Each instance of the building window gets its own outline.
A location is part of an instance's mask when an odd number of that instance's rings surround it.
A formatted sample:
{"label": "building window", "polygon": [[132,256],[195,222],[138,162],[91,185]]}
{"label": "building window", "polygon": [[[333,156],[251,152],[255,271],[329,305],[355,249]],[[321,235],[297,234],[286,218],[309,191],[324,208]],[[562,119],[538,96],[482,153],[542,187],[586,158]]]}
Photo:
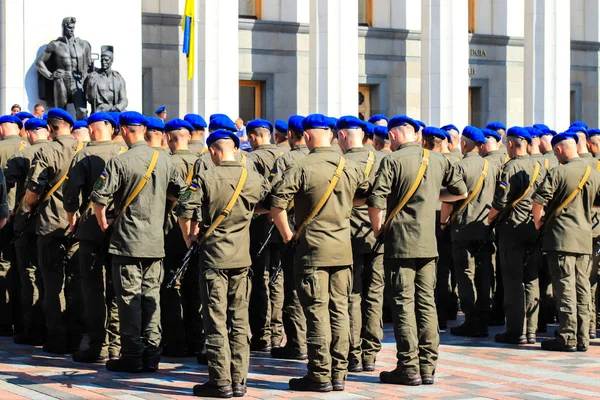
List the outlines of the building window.
{"label": "building window", "polygon": [[359,119],[364,120],[368,120],[371,116],[371,90],[370,86],[364,85],[359,85],[358,102],[358,113]]}
{"label": "building window", "polygon": [[264,81],[243,80],[239,80],[239,113],[241,118],[245,121],[247,121],[262,117],[263,103],[264,100],[263,95],[263,91]]}
{"label": "building window", "polygon": [[468,124],[474,126],[479,127],[483,126],[482,114],[483,110],[482,103],[482,87],[469,87],[468,112]]}
{"label": "building window", "polygon": [[470,33],[474,33],[475,29],[475,0],[468,0],[468,32]]}
{"label": "building window", "polygon": [[359,8],[358,13],[358,21],[360,26],[372,26],[372,14],[373,9],[372,4],[372,0],[359,0],[358,3]]}
{"label": "building window", "polygon": [[260,0],[239,0],[239,17],[244,18],[261,19],[262,1]]}

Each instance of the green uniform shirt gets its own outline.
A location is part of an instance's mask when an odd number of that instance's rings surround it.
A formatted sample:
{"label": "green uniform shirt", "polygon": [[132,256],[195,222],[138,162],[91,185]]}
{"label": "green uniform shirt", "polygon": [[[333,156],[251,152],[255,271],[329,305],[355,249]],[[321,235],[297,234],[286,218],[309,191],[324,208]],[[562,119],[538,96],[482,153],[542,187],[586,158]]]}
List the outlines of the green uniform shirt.
{"label": "green uniform shirt", "polygon": [[0,171],[0,219],[9,218],[9,206],[7,194],[7,189],[4,174],[1,168]]}
{"label": "green uniform shirt", "polygon": [[504,143],[499,143],[499,147],[498,151],[504,155],[506,156],[508,154],[506,146],[505,147]]}
{"label": "green uniform shirt", "polygon": [[[190,171],[193,173],[193,168],[197,158],[195,153],[188,150],[177,150],[171,155],[171,159],[181,179],[187,182]],[[177,222],[177,216],[175,210],[175,202],[171,200],[167,200],[167,205],[165,221],[165,235],[166,235],[173,230],[178,232],[182,243],[183,242],[183,238]]]}
{"label": "green uniform shirt", "polygon": [[[512,203],[518,199],[527,189],[530,183],[535,167],[539,163],[528,155],[513,157],[505,164],[501,174],[500,182],[498,184],[494,196],[493,207],[502,213],[498,216],[503,219],[498,222],[498,232],[502,235],[504,231],[504,239],[518,243],[524,240],[531,239],[535,234],[531,213],[532,205],[532,196],[543,181],[546,174],[546,170],[543,165],[540,165],[538,176],[531,190],[515,205],[505,212],[501,212],[507,207],[510,207]],[[517,231],[513,230],[517,227]]]}
{"label": "green uniform shirt", "polygon": [[[166,152],[159,151],[158,160],[149,180],[145,186],[121,216],[118,222],[113,229],[109,245],[109,254],[140,258],[164,258],[164,238],[163,227],[167,192],[177,197],[184,192],[186,186]],[[94,186],[90,199],[95,203],[106,206],[110,200],[114,200],[115,210],[121,210],[124,203],[141,181],[147,170],[153,155],[153,150],[143,141],[139,141],[132,144],[128,151],[108,161],[104,171]]]}
{"label": "green uniform shirt", "polygon": [[600,205],[600,172],[593,169],[583,189],[570,203],[550,219],[550,215],[575,191],[585,172],[587,165],[580,157],[570,160],[565,164],[550,170],[546,178],[533,197],[533,201],[545,206],[545,211],[548,218],[542,243],[543,251],[556,251],[581,254],[592,254],[592,223],[593,205]]}
{"label": "green uniform shirt", "polygon": [[[365,197],[369,189],[369,183],[361,167],[347,158],[343,172],[333,192],[317,216],[304,230],[298,240],[295,256],[295,265],[299,267],[315,267],[344,266],[353,264],[351,242],[350,217],[355,196]],[[294,200],[297,226],[301,224],[325,194],[341,158],[332,147],[317,147],[306,156],[290,166],[285,172],[283,179],[274,187],[271,199],[271,206],[286,209],[290,201]]]}
{"label": "green uniform shirt", "polygon": [[[83,212],[90,204],[89,197],[96,182],[105,168],[106,162],[127,150],[122,144],[110,141],[91,142],[81,151],[76,155],[74,159],[68,174],[68,178],[63,186],[64,203],[64,207],[67,212],[75,212],[79,211]],[[75,237],[81,240],[102,241],[104,235],[99,226],[91,206],[85,214],[80,216],[79,225],[76,232]]]}
{"label": "green uniform shirt", "polygon": [[284,176],[284,172],[293,164],[299,160],[305,157],[309,154],[309,150],[305,144],[297,145],[289,152],[278,158],[275,162],[275,164],[271,173],[270,182],[274,185],[281,180]]}
{"label": "green uniform shirt", "polygon": [[[371,225],[368,213],[368,207],[366,204],[362,206],[354,207],[350,218],[352,245],[353,252],[360,254],[365,254],[370,252],[375,242],[375,238],[371,229]],[[346,158],[353,161],[360,166],[362,170],[366,173],[367,162],[369,154],[373,154],[374,160],[368,177],[370,185],[374,184],[376,172],[379,168],[381,160],[381,153],[374,150],[369,150],[363,147],[356,147],[348,150],[345,154]]]}
{"label": "green uniform shirt", "polygon": [[[216,165],[212,161],[209,151],[204,152],[196,161],[194,165],[194,176],[193,181],[197,180],[200,173],[204,171],[214,167]],[[247,157],[250,153],[243,151],[238,151],[234,154],[237,161],[241,162],[242,158],[242,154]],[[256,170],[254,163],[247,162],[246,168]]]}
{"label": "green uniform shirt", "polygon": [[[596,238],[600,236],[600,211],[595,208],[592,211],[592,237]],[[591,153],[584,153],[579,155],[582,161],[588,165],[590,165],[595,171],[600,171],[600,161],[593,157]]]}
{"label": "green uniform shirt", "polygon": [[201,156],[201,155],[207,151],[207,149],[202,141],[203,140],[190,140],[188,147],[189,152],[195,155],[196,159]]}
{"label": "green uniform shirt", "polygon": [[[428,167],[422,180],[417,190],[404,207],[391,221],[388,232],[385,237],[385,259],[404,258],[433,258],[438,256],[435,234],[436,222],[436,208],[439,202],[439,194],[441,187],[447,187],[450,193],[457,195],[464,194],[467,189],[458,170],[449,160],[440,153],[430,151]],[[421,163],[423,151],[419,144],[414,142],[405,144],[382,160],[380,166],[372,192],[367,201],[368,206],[391,212],[402,199],[416,180]]]}
{"label": "green uniform shirt", "polygon": [[288,144],[287,140],[276,145],[280,151],[284,153],[284,154],[290,151],[291,149],[289,143]]}
{"label": "green uniform shirt", "polygon": [[[0,141],[0,166],[5,169],[7,165],[8,160],[20,149],[22,150],[27,147],[27,142],[18,135],[11,135]],[[17,196],[16,193],[16,188],[12,187],[9,191],[7,196],[9,204],[9,209],[14,209]]]}
{"label": "green uniform shirt", "polygon": [[506,153],[499,150],[493,150],[495,151],[490,151],[484,158],[488,160],[489,163],[494,165],[496,170],[500,173],[504,165],[508,160],[508,157]]}
{"label": "green uniform shirt", "polygon": [[[16,194],[14,210],[22,200],[24,195],[28,180],[33,171],[33,165],[32,163],[38,152],[50,142],[45,139],[41,139],[17,152],[8,160],[5,172],[5,176],[8,192],[16,187]],[[25,223],[30,213],[26,207],[21,207],[16,213],[14,220],[14,228],[16,232],[26,229],[25,232],[31,233],[35,231],[35,224],[31,223],[26,228]]]}
{"label": "green uniform shirt", "polygon": [[[499,172],[496,165],[488,161],[488,169],[482,185],[473,199],[459,212],[451,223],[451,235],[452,241],[458,241],[462,240],[466,241],[483,240],[489,232],[489,228],[486,224],[488,215],[494,195]],[[484,159],[477,153],[472,152],[464,155],[464,158],[455,165],[467,187],[470,195],[476,187],[480,179],[484,166]],[[453,212],[458,211],[467,199],[453,203]]]}
{"label": "green uniform shirt", "polygon": [[549,151],[543,154],[544,159],[548,159],[549,160],[548,169],[551,169],[557,167],[559,164],[557,157],[555,156],[553,151]]}
{"label": "green uniform shirt", "polygon": [[269,178],[272,169],[277,158],[283,155],[283,153],[276,145],[272,144],[260,145],[256,150],[255,150],[247,155],[248,159],[253,161],[258,172],[260,174],[266,178]]}
{"label": "green uniform shirt", "polygon": [[[270,190],[270,185],[265,178],[253,170],[249,168],[247,178],[239,197],[230,213],[206,240],[202,245],[199,255],[199,262],[202,268],[212,268],[227,269],[247,267],[251,265],[249,228],[255,206],[266,198]],[[192,219],[197,215],[201,215],[202,225],[200,235],[208,228],[222,212],[232,197],[242,172],[242,167],[238,161],[224,161],[220,165],[201,172],[198,178],[180,198],[177,213],[181,218]]]}
{"label": "green uniform shirt", "polygon": [[33,192],[41,196],[39,204],[39,216],[36,226],[36,233],[41,235],[60,236],[65,236],[68,225],[66,212],[63,203],[63,192],[64,184],[55,191],[47,201],[42,200],[46,194],[68,171],[76,152],[79,143],[70,134],[56,137],[51,143],[44,147],[43,151],[38,152],[34,161],[35,165],[33,173],[28,183],[28,189]]}
{"label": "green uniform shirt", "polygon": [[450,157],[453,158],[454,162],[456,162],[460,161],[463,157],[463,156],[460,149],[458,148],[454,148],[449,150],[450,154]]}

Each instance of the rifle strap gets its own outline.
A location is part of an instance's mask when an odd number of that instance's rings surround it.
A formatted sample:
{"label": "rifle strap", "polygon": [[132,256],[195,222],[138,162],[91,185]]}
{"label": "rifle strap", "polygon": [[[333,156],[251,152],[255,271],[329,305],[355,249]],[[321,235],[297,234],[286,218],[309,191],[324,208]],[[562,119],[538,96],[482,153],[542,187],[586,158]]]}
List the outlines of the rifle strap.
{"label": "rifle strap", "polygon": [[315,218],[321,210],[331,196],[336,186],[340,179],[343,170],[345,165],[345,158],[340,156],[340,160],[333,176],[327,190],[324,195],[316,205],[305,219],[296,232],[294,236],[295,239],[299,238],[303,231]]}
{"label": "rifle strap", "polygon": [[23,141],[25,140],[21,141],[19,146],[18,151],[22,151],[26,146],[27,145],[25,141]]}
{"label": "rifle strap", "polygon": [[550,161],[547,157],[544,161],[544,166],[547,170],[548,169],[550,164]]}
{"label": "rifle strap", "polygon": [[513,208],[529,193],[535,184],[536,181],[540,171],[541,166],[537,161],[533,172],[533,176],[528,186],[521,196],[511,203],[511,208]]}
{"label": "rifle strap", "polygon": [[157,150],[153,150],[153,154],[149,165],[144,175],[138,184],[135,188],[127,198],[124,204],[115,217],[112,224],[114,227],[121,216],[139,194],[145,186],[149,179],[157,163],[159,157],[159,153]]}
{"label": "rifle strap", "polygon": [[73,160],[78,153],[82,150],[84,146],[84,142],[78,142],[78,144],[75,153],[72,158],[69,166],[67,170],[63,175],[55,184],[46,194],[43,199],[44,202],[51,198],[51,197],[61,186],[67,178],[68,173],[70,170],[72,163]]}
{"label": "rifle strap", "polygon": [[479,178],[478,182],[473,190],[457,209],[452,212],[449,219],[452,223],[459,213],[466,208],[467,205],[472,201],[482,188],[488,169],[489,165],[488,160],[484,159],[484,166]]}
{"label": "rifle strap", "polygon": [[598,160],[596,168],[596,170],[600,172],[600,160]]}
{"label": "rifle strap", "polygon": [[365,170],[365,174],[367,177],[368,178],[369,177],[373,167],[375,160],[375,155],[373,151],[369,151],[368,154],[367,162]]}
{"label": "rifle strap", "polygon": [[423,178],[429,162],[429,149],[423,149],[423,153],[420,167],[417,174],[416,178],[412,185],[408,191],[404,196],[386,217],[384,224],[384,233],[389,228],[391,221],[403,208],[414,194],[418,188]]}
{"label": "rifle strap", "polygon": [[242,171],[239,179],[233,194],[230,200],[226,206],[220,214],[215,220],[207,229],[198,240],[198,245],[204,242],[222,222],[230,213],[240,195],[246,181],[248,172],[245,162],[246,158],[245,156],[242,156]]}
{"label": "rifle strap", "polygon": [[553,211],[550,215],[547,221],[554,216],[573,201],[577,195],[583,188],[587,182],[589,178],[592,168],[587,164],[586,170],[579,183],[573,192]]}

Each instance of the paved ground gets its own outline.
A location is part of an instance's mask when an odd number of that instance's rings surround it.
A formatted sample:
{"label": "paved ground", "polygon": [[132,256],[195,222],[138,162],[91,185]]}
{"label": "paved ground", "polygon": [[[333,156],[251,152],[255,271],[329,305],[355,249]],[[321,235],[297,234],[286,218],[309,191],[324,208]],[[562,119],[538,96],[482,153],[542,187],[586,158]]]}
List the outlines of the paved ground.
{"label": "paved ground", "polygon": [[[539,345],[524,346],[518,349],[497,345],[490,339],[480,340],[458,339],[443,333],[439,365],[434,386],[408,387],[379,384],[379,371],[393,369],[395,362],[394,340],[390,325],[386,326],[384,348],[378,359],[377,371],[373,373],[351,374],[345,392],[323,395],[318,395],[288,391],[288,378],[302,376],[306,370],[303,362],[286,362],[264,357],[252,357],[248,384],[249,388],[247,398],[274,399],[290,398],[301,399],[343,399],[394,398],[417,399],[431,398],[466,399],[484,398],[493,399],[596,399],[600,397],[600,340],[593,342],[588,353],[551,353],[540,350]],[[75,363],[66,357],[49,357],[38,348],[14,345],[10,339],[2,338],[0,342],[0,400],[28,398],[89,399],[109,398],[122,399],[169,399],[192,398],[191,389],[194,384],[204,382],[207,377],[206,367],[197,365],[191,357],[183,361],[166,358],[159,373],[138,375],[109,373],[100,365],[89,366]]]}

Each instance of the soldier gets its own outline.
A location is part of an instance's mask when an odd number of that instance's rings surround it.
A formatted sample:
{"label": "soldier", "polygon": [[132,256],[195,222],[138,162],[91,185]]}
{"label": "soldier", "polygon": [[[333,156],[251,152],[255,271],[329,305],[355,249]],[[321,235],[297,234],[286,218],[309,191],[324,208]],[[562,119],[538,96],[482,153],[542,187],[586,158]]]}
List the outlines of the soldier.
{"label": "soldier", "polygon": [[373,146],[373,141],[375,129],[375,125],[374,125],[370,122],[366,121],[362,121],[362,129],[364,133],[363,146],[365,148],[368,150],[376,150]]}
{"label": "soldier", "polygon": [[156,117],[160,119],[164,122],[166,122],[167,118],[167,112],[166,105],[162,105],[156,109],[154,113],[156,116]]}
{"label": "soldier", "polygon": [[485,128],[487,129],[482,129],[482,133],[483,133],[486,139],[485,144],[481,146],[479,154],[486,159],[495,166],[496,170],[499,171],[507,160],[507,155],[499,149],[501,142],[502,138],[499,133],[493,130]]}
{"label": "soldier", "polygon": [[376,150],[382,153],[386,153],[387,154],[392,152],[388,135],[388,131],[387,126],[376,125],[374,133],[373,145]]}
{"label": "soldier", "polygon": [[[372,254],[372,249],[375,243],[368,215],[368,207],[364,204],[353,208],[350,219],[353,260],[352,268],[353,276],[353,285],[349,300],[350,338],[350,350],[348,358],[348,372],[375,371],[376,356],[381,349],[381,341],[383,337],[382,320],[384,280],[383,273],[383,254]],[[372,184],[382,156],[375,151],[365,149],[362,144],[364,134],[361,129],[361,122],[358,118],[351,116],[344,116],[338,120],[337,127],[340,146],[346,158],[353,161],[360,166]]]}
{"label": "soldier", "polygon": [[249,229],[255,207],[267,197],[271,187],[260,174],[241,165],[235,158],[235,151],[240,142],[236,134],[226,130],[215,130],[207,139],[210,155],[215,167],[201,172],[198,178],[181,197],[178,210],[179,223],[188,246],[199,238],[193,234],[192,219],[199,215],[202,221],[198,264],[196,268],[200,269],[200,282],[203,316],[205,322],[209,380],[206,384],[194,386],[193,391],[197,397],[242,397],[246,392],[246,381],[249,364],[248,331],[248,308],[250,285],[249,267],[251,263]]}
{"label": "soldier", "polygon": [[552,139],[555,154],[562,165],[550,170],[546,178],[533,197],[533,213],[536,229],[545,231],[542,246],[547,253],[560,324],[554,340],[546,340],[541,343],[542,349],[556,351],[587,351],[589,343],[590,257],[592,250],[592,206],[600,206],[600,197],[598,193],[600,186],[600,173],[586,163],[578,156],[576,144],[582,140],[575,132],[568,131],[557,135]]}
{"label": "soldier", "polygon": [[151,148],[159,150],[165,150],[163,146],[163,137],[165,133],[165,123],[159,118],[151,117],[147,117],[146,124],[146,128],[145,139],[147,143]]}
{"label": "soldier", "polygon": [[190,152],[196,155],[196,158],[205,153],[207,149],[204,144],[203,140],[207,126],[206,122],[200,115],[196,114],[187,114],[183,117],[185,121],[192,125],[193,129],[191,133],[191,139],[188,148]]}
{"label": "soldier", "polygon": [[[264,215],[253,219],[250,228],[250,252],[252,260],[252,290],[250,300],[250,326],[252,335],[250,347],[251,351],[270,352],[271,348],[270,315],[271,313],[269,296],[270,264],[270,253],[268,248],[257,258],[257,253],[266,237],[269,226],[268,216]],[[248,140],[253,150],[248,156],[254,163],[257,170],[265,179],[269,177],[273,168],[276,158],[282,155],[282,151],[275,145],[270,143],[273,126],[268,120],[256,119],[248,122],[246,129]]]}
{"label": "soldier", "polygon": [[164,255],[163,219],[152,216],[164,215],[167,195],[177,197],[184,191],[185,184],[165,152],[152,149],[144,142],[146,118],[137,112],[121,112],[119,123],[123,137],[129,147],[128,151],[108,161],[90,196],[99,226],[104,233],[109,227],[106,211],[108,203],[112,201],[117,211],[110,225],[111,229],[107,250],[110,255],[120,323],[121,355],[120,359],[107,361],[106,367],[109,371],[124,372],[154,372],[159,368],[161,335],[160,312],[160,287],[163,276],[162,259]]}
{"label": "soldier", "polygon": [[87,120],[82,120],[80,121],[76,121],[71,132],[71,133],[75,140],[82,142],[87,145],[91,140],[90,136],[90,132],[88,128],[88,124]]}
{"label": "soldier", "polygon": [[[13,336],[13,333],[18,333],[22,330],[20,317],[19,304],[19,278],[14,255],[14,250],[11,244],[13,233],[13,229],[7,229],[0,232],[0,313],[3,317],[0,323],[0,336]],[[0,119],[0,166],[6,166],[8,159],[16,152],[23,149],[26,145],[26,141],[21,138],[20,132],[23,127],[22,121],[15,115],[4,115]],[[14,187],[8,193],[9,210],[14,210],[15,204],[15,188]]]}
{"label": "soldier", "polygon": [[[396,370],[380,373],[381,382],[408,385],[433,384],[438,352],[439,339],[434,298],[435,277],[436,245],[434,241],[422,241],[423,237],[433,238],[435,233],[435,209],[439,199],[449,202],[467,198],[467,189],[458,172],[446,158],[439,154],[421,148],[416,141],[419,124],[408,116],[397,116],[390,120],[388,126],[393,153],[382,160],[372,192],[368,200],[370,218],[376,238],[385,232],[384,268],[386,285],[391,300],[398,360]],[[386,224],[382,220],[383,209],[387,210]],[[448,188],[440,195],[442,185]]]}
{"label": "soldier", "polygon": [[39,214],[36,223],[38,261],[42,274],[44,289],[43,303],[48,339],[44,345],[44,351],[56,354],[64,354],[78,351],[84,330],[84,321],[80,274],[77,255],[78,245],[67,238],[69,223],[63,204],[64,195],[63,190],[68,171],[76,154],[84,148],[83,143],[76,141],[71,135],[71,129],[74,123],[73,118],[65,110],[54,108],[49,111],[47,121],[53,141],[35,156],[35,167],[28,184],[24,202],[28,212],[36,207]]}
{"label": "soldier", "polygon": [[[465,315],[465,320],[462,325],[451,328],[451,334],[459,336],[487,337],[491,306],[491,298],[494,276],[493,260],[495,249],[493,242],[489,240],[489,228],[484,224],[485,215],[493,198],[499,171],[496,166],[479,155],[480,148],[485,144],[486,139],[482,131],[472,126],[468,126],[463,129],[460,145],[464,158],[455,164],[469,192],[469,197],[463,201],[454,203],[454,205],[444,204],[443,208],[452,209],[447,218],[439,222],[451,231],[453,259],[460,300],[461,308]],[[443,210],[441,215],[447,215]]]}
{"label": "soldier", "polygon": [[17,152],[8,160],[5,174],[7,189],[9,191],[16,187],[16,194],[13,219],[13,224],[15,235],[15,256],[20,275],[21,289],[20,297],[21,303],[21,311],[23,315],[23,332],[16,333],[13,339],[16,344],[42,345],[45,340],[45,334],[44,317],[42,307],[42,280],[37,257],[37,237],[35,233],[35,223],[27,224],[29,213],[23,206],[22,202],[28,178],[32,172],[32,162],[38,152],[48,144],[48,128],[45,120],[32,117],[25,122],[25,130],[30,145]]}
{"label": "soldier", "polygon": [[535,245],[536,233],[530,216],[531,210],[531,197],[542,181],[546,173],[544,166],[527,155],[527,146],[533,141],[526,128],[512,127],[507,132],[507,151],[511,158],[503,168],[488,218],[490,225],[498,218],[495,224],[502,269],[502,278],[504,289],[504,310],[506,317],[506,332],[495,335],[496,343],[517,344],[535,343],[538,324],[539,299],[538,264],[534,262],[525,263],[527,252]]}
{"label": "soldier", "polygon": [[381,114],[376,114],[372,116],[371,116],[368,121],[369,122],[375,126],[379,126],[386,127],[388,126],[388,119],[385,115]]}
{"label": "soldier", "polygon": [[288,124],[286,121],[281,120],[277,119],[275,124],[274,139],[275,143],[282,153],[286,153],[290,151],[290,146],[287,140]]}
{"label": "soldier", "polygon": [[459,147],[460,141],[459,130],[453,125],[449,125],[441,129],[446,131],[450,134],[450,138],[448,140],[448,148],[455,162],[459,162],[462,158],[462,154]]}
{"label": "soldier", "polygon": [[[230,118],[223,114],[214,114],[210,116],[208,128],[209,134],[214,131],[221,129],[229,130],[233,132],[238,132],[237,128],[235,124]],[[208,152],[206,152],[200,156],[194,166],[194,176],[196,176],[202,171],[214,167],[214,165]],[[241,160],[241,154],[239,150],[236,153],[236,159]]]}
{"label": "soldier", "polygon": [[542,133],[540,137],[540,150],[545,159],[549,160],[548,170],[559,165],[557,157],[554,155],[551,143],[551,140],[556,133],[556,132],[541,124],[537,124],[533,126],[541,127],[545,127],[547,129],[541,129]]}
{"label": "soldier", "polygon": [[[292,250],[286,260],[283,260],[283,272],[271,287],[271,337],[272,343],[271,356],[275,358],[303,360],[307,359],[306,336],[306,320],[296,291],[293,263],[295,251]],[[308,155],[309,151],[304,138],[302,124],[304,117],[299,115],[289,117],[288,124],[288,141],[292,150],[277,159],[271,175],[271,182],[274,186],[283,179],[286,170],[292,165]],[[271,270],[278,265],[283,254],[282,247],[283,242],[280,234],[276,231],[271,249]],[[275,340],[279,340],[279,345],[283,338],[279,327],[272,322],[281,318],[286,338],[286,344],[281,347],[273,346]],[[294,226],[293,207],[288,212],[290,219],[290,226]],[[283,312],[280,318],[277,312],[280,308]],[[281,291],[283,291],[283,301],[281,301]]]}
{"label": "soldier", "polygon": [[590,151],[596,159],[600,159],[600,129],[589,129],[588,132],[587,130],[588,134],[587,144]]}
{"label": "soldier", "polygon": [[507,149],[504,143],[505,143],[506,127],[503,123],[496,121],[487,124],[486,129],[489,129],[499,134],[501,138],[499,146],[499,149],[502,153],[507,154]]}
{"label": "soldier", "polygon": [[[33,114],[32,114],[28,112],[22,111],[16,114],[15,114],[21,121],[23,125],[24,125],[27,120],[33,118],[35,118]],[[27,136],[23,126],[20,131],[19,135],[24,139],[26,140]]]}
{"label": "soldier", "polygon": [[[165,286],[170,281],[173,273],[180,267],[187,248],[177,221],[175,210],[178,202],[167,200],[167,205],[165,223],[165,256],[164,260],[165,278],[161,290],[161,322],[164,327],[162,345],[162,355],[176,357],[184,357],[188,355],[195,355],[203,348],[198,348],[198,343],[202,343],[200,336],[202,332],[201,321],[199,317],[200,305],[198,282],[199,276],[197,269],[190,271],[183,277],[178,278],[170,289]],[[197,158],[196,154],[189,151],[188,146],[191,133],[194,129],[193,125],[184,120],[174,118],[165,125],[172,160],[181,178],[187,185],[191,184],[193,176],[193,166]]]}
{"label": "soldier", "polygon": [[113,281],[109,261],[102,248],[104,236],[92,212],[92,204],[88,199],[95,183],[103,172],[107,161],[126,151],[125,147],[111,141],[112,134],[116,123],[110,115],[104,112],[97,112],[88,117],[88,121],[92,142],[76,155],[63,188],[64,206],[72,235],[79,241],[79,263],[82,284],[86,327],[89,338],[88,348],[77,352],[72,355],[74,361],[87,363],[104,362],[108,359],[118,359],[120,350],[119,329],[119,322]]}

